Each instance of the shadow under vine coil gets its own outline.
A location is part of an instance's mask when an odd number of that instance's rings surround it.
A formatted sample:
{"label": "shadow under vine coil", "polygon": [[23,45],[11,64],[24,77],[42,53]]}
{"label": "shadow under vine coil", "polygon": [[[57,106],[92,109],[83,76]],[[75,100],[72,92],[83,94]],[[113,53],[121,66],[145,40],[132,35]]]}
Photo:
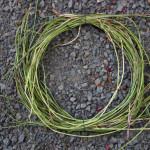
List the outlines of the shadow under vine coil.
{"label": "shadow under vine coil", "polygon": [[[32,29],[28,28],[29,10],[22,20],[22,25],[18,27],[15,42],[16,51],[15,64],[15,79],[18,92],[23,103],[30,113],[29,117],[33,114],[37,115],[41,121],[40,125],[47,127],[56,132],[75,136],[84,137],[84,135],[75,134],[76,132],[71,131],[91,131],[99,133],[86,136],[91,137],[103,135],[123,130],[130,130],[130,125],[137,122],[150,117],[150,113],[147,111],[150,105],[150,96],[144,98],[144,94],[150,89],[150,83],[146,87],[144,84],[144,58],[145,56],[150,64],[150,62],[144,48],[141,43],[140,34],[138,28],[134,22],[130,17],[132,15],[113,15],[95,14],[85,15],[87,16],[72,14],[58,14],[51,20],[43,23],[40,27],[36,24]],[[96,115],[92,118],[84,120],[75,118],[64,110],[58,105],[46,83],[45,73],[45,69],[42,63],[43,56],[45,55],[48,46],[55,37],[64,32],[79,26],[79,33],[83,24],[90,24],[104,31],[114,48],[118,65],[117,87],[107,105]],[[108,112],[105,111],[113,101],[122,83],[124,72],[124,57],[128,60],[131,68],[131,80],[129,92],[122,102],[115,108]],[[122,20],[128,20],[134,25],[138,33],[138,37],[128,28],[122,22]],[[116,47],[119,47],[120,51],[122,51],[123,71],[121,78],[119,78],[120,63],[119,60]],[[44,81],[40,80],[39,64],[42,64],[44,75]],[[138,17],[143,15],[134,15]],[[70,42],[71,44],[76,38]],[[64,46],[60,44],[56,46]]]}

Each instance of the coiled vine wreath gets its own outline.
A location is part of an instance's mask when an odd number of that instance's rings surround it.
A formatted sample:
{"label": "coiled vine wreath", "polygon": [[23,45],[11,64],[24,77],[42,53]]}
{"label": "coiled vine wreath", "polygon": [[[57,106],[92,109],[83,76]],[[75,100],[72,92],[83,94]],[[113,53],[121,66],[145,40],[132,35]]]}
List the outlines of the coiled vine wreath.
{"label": "coiled vine wreath", "polygon": [[[112,133],[123,130],[127,130],[129,135],[130,125],[147,118],[148,122],[143,129],[132,129],[135,130],[145,130],[150,121],[149,119],[150,115],[149,111],[147,111],[150,105],[150,96],[144,97],[145,93],[150,89],[150,83],[146,87],[144,84],[144,57],[145,55],[150,65],[150,61],[142,45],[139,31],[134,21],[129,17],[132,15],[115,15],[93,14],[85,15],[87,16],[72,14],[61,14],[54,12],[56,15],[52,20],[43,23],[39,26],[35,24],[33,28],[28,28],[28,22],[30,9],[23,18],[21,26],[19,26],[16,35],[15,44],[16,54],[14,67],[10,71],[14,70],[16,85],[21,101],[30,112],[29,119],[32,113],[33,114],[37,115],[41,122],[28,122],[25,124],[34,124],[47,127],[56,132],[79,137],[93,137]],[[92,118],[84,120],[75,118],[64,110],[58,105],[46,83],[45,73],[44,76],[44,80],[41,80],[39,74],[39,65],[41,62],[44,74],[45,69],[42,63],[43,56],[45,55],[47,48],[53,39],[63,32],[70,30],[76,27],[79,27],[79,31],[76,38],[68,43],[69,44],[76,40],[79,35],[81,28],[83,24],[90,24],[104,31],[114,48],[117,60],[118,68],[118,72],[117,85],[116,89],[108,103],[99,113]],[[107,112],[106,111],[109,106],[113,101],[121,85],[124,74],[124,56],[128,60],[131,68],[131,82],[129,91],[127,95],[121,103],[111,111]],[[132,22],[138,33],[138,38],[121,20],[123,19]],[[116,46],[122,51],[123,71],[121,78],[119,76],[120,65],[118,56]],[[91,131],[99,133],[87,136],[75,134],[73,131]],[[139,16],[147,17],[150,15],[134,15]],[[55,46],[64,46],[65,44],[60,44]],[[19,122],[20,126],[23,123]],[[8,72],[5,77],[8,75]]]}

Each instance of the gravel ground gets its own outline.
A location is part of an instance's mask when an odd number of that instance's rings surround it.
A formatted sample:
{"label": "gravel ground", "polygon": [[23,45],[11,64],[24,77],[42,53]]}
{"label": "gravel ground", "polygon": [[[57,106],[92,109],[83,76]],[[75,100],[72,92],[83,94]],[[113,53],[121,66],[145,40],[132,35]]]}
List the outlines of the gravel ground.
{"label": "gravel ground", "polygon": [[[115,88],[117,76],[117,66],[116,57],[112,45],[105,38],[106,35],[101,31],[89,25],[83,25],[79,38],[73,43],[67,46],[58,48],[48,53],[44,58],[44,62],[46,74],[47,84],[51,90],[61,107],[75,117],[85,119],[93,117],[98,112],[97,107],[104,107],[109,100]],[[28,126],[23,127],[4,129],[0,129],[0,149],[5,150],[23,150],[27,149],[32,150],[32,149],[45,150],[62,150],[66,149],[71,150],[106,150],[108,145],[113,150],[117,150],[126,143],[126,132],[119,132],[114,134],[93,138],[77,138],[57,134],[44,127]],[[97,0],[68,0],[44,0],[39,1],[38,10],[38,22],[44,21],[43,17],[51,14],[51,10],[52,8],[61,13],[66,12],[82,14],[97,13],[95,12],[108,14],[137,13],[150,14],[150,6],[146,0]],[[34,8],[36,1],[30,2],[30,0],[0,0],[0,79],[14,64],[14,58],[15,54],[14,43],[16,28],[15,22],[20,23],[23,16],[27,11],[30,4]],[[130,84],[130,68],[128,62],[125,60],[125,74],[122,86],[115,100],[109,108],[108,111],[117,106],[125,97]],[[130,143],[125,149],[128,150],[146,150],[150,149],[150,132],[146,131]],[[141,31],[142,41],[144,41],[144,45],[149,56],[150,56],[149,30],[150,24],[150,20],[146,18],[138,18],[134,21],[142,28]],[[64,33],[54,40],[54,44],[62,42],[66,43],[72,39],[77,35],[78,27],[68,32]],[[26,120],[22,113],[29,114],[25,107],[17,103],[13,103],[14,108],[17,110],[16,117],[20,120]],[[7,89],[8,94],[10,97],[19,99],[13,79],[8,88]],[[1,126],[7,126],[11,119],[8,115],[1,111],[0,114],[0,120]],[[0,82],[0,92],[3,93],[6,81]],[[136,131],[130,133],[130,139],[136,135]],[[149,73],[150,67],[146,66],[145,72]],[[31,11],[29,16],[34,17],[34,11]],[[146,77],[146,82],[150,81],[150,77]],[[0,106],[4,100],[1,97],[0,102]],[[33,116],[34,121],[38,119],[36,116]],[[107,67],[111,68],[111,72],[108,71]],[[121,63],[121,53],[119,53],[120,61]],[[5,102],[6,106],[9,102]],[[122,72],[122,67],[120,72]]]}

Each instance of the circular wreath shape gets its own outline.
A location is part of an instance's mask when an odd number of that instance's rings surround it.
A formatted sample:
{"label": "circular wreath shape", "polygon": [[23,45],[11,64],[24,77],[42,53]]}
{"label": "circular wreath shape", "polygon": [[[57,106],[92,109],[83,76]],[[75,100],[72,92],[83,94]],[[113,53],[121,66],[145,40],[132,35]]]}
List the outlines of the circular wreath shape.
{"label": "circular wreath shape", "polygon": [[[91,131],[99,133],[97,134],[88,135],[88,137],[101,136],[99,135],[109,134],[117,131],[129,129],[130,125],[149,116],[149,113],[146,114],[146,110],[149,105],[145,105],[150,99],[150,98],[143,99],[144,95],[148,86],[144,87],[144,67],[143,52],[147,57],[147,55],[141,43],[140,36],[136,37],[131,30],[128,29],[122,21],[127,20],[131,21],[136,28],[136,25],[132,19],[127,15],[112,15],[92,14],[84,16],[80,15],[68,14],[57,14],[56,17],[49,21],[44,23],[39,27],[35,25],[31,30],[28,27],[29,10],[22,20],[22,25],[18,28],[16,36],[16,53],[15,64],[17,65],[15,75],[15,79],[18,92],[23,103],[30,112],[29,118],[33,114],[37,115],[41,122],[35,123],[49,128],[54,131],[59,133],[63,133],[69,135],[84,137],[85,136],[76,134],[71,131]],[[64,32],[76,27],[79,27],[84,24],[89,24],[94,26],[104,31],[107,37],[112,44],[114,48],[116,54],[118,65],[118,73],[117,86],[115,91],[113,95],[107,105],[96,115],[92,118],[84,120],[75,118],[68,113],[59,106],[53,96],[46,84],[45,73],[44,76],[44,81],[40,80],[39,65],[41,62],[44,73],[44,67],[42,63],[43,56],[45,55],[48,46],[55,37]],[[116,107],[107,113],[106,110],[113,101],[121,85],[123,79],[124,71],[120,79],[119,76],[119,67],[120,65],[116,47],[117,47],[122,51],[123,67],[124,69],[124,55],[129,62],[131,69],[131,82],[129,91],[127,95],[121,103]],[[56,46],[62,46],[61,44]],[[139,31],[137,27],[138,34]]]}

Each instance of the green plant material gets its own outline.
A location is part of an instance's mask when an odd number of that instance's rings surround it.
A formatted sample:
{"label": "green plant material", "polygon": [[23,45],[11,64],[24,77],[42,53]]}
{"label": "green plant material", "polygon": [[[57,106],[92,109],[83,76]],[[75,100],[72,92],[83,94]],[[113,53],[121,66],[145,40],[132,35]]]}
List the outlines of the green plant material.
{"label": "green plant material", "polygon": [[[56,17],[50,21],[42,23],[40,27],[34,23],[34,27],[30,29],[28,27],[28,23],[30,8],[29,10],[22,20],[22,25],[18,27],[15,42],[16,54],[14,67],[5,75],[3,79],[12,71],[14,71],[17,90],[19,94],[21,101],[30,112],[29,119],[32,114],[36,115],[42,122],[21,122],[14,119],[18,124],[19,126],[24,125],[38,125],[50,128],[52,130],[58,133],[62,133],[68,135],[80,137],[94,137],[113,133],[118,131],[127,130],[127,139],[129,136],[129,130],[149,130],[146,126],[142,129],[130,128],[131,125],[137,122],[145,120],[150,120],[150,113],[147,111],[150,105],[150,96],[144,97],[145,93],[150,90],[150,84],[144,87],[144,57],[145,55],[150,65],[150,62],[142,44],[139,31],[135,23],[130,17],[131,15],[115,15],[93,14],[82,16],[84,15],[66,14],[59,14],[56,12]],[[79,31],[81,26],[85,24],[90,24],[104,31],[114,48],[116,54],[118,66],[118,70],[117,87],[112,97],[106,106],[97,115],[90,119],[83,120],[75,118],[68,113],[59,106],[53,96],[48,86],[47,88],[44,67],[42,61],[44,55],[45,55],[48,46],[55,37],[64,32],[79,26]],[[124,74],[124,55],[129,62],[131,69],[131,80],[130,89],[124,100],[114,109],[108,112],[105,111],[113,101],[121,85]],[[120,21],[116,21],[120,18],[131,21],[137,30],[139,38]],[[116,47],[119,47],[122,52],[123,68],[121,79],[119,77],[120,69],[120,65]],[[76,134],[71,131],[89,131],[96,132],[99,133],[86,136]],[[44,73],[44,81],[40,80],[39,69],[39,64],[42,64],[42,68]],[[133,16],[149,17],[149,15],[138,14]],[[12,76],[9,76],[7,84],[8,84]],[[60,44],[54,47],[66,45],[64,44]],[[68,43],[69,44],[73,42],[76,38]],[[41,28],[43,30],[40,34]],[[6,98],[8,98],[6,93]]]}

